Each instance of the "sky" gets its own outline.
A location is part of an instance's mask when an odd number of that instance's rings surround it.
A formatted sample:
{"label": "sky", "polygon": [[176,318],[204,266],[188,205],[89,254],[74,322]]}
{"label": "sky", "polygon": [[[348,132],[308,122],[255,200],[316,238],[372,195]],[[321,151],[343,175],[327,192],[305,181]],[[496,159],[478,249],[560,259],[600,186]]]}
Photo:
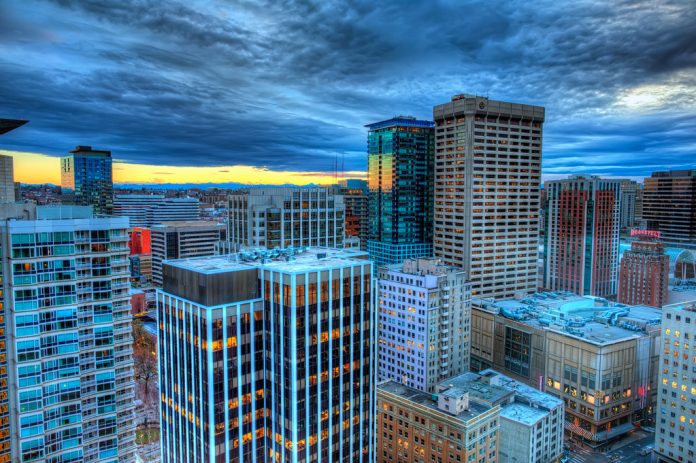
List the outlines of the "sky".
{"label": "sky", "polygon": [[433,106],[461,93],[484,95],[493,99],[546,106],[542,168],[545,180],[579,172],[640,179],[655,170],[696,168],[696,18],[692,1],[440,1],[381,1],[131,0],[1,0],[0,5],[0,117],[28,119],[30,123],[0,138],[0,152],[15,156],[16,180],[28,183],[59,182],[58,157],[80,144],[111,150],[115,159],[114,176],[118,183],[325,183],[333,179],[336,164],[346,177],[363,177],[366,166],[366,124],[402,114],[431,119]]}

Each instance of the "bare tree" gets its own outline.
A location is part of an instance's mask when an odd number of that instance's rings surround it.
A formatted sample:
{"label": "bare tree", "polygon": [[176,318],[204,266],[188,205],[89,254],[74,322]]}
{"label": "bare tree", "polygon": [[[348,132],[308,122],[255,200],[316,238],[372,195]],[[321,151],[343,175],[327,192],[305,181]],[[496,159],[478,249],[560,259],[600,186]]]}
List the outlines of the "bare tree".
{"label": "bare tree", "polygon": [[156,380],[158,375],[156,351],[157,347],[155,337],[146,330],[141,320],[133,320],[133,335],[134,341],[133,345],[134,359],[134,368],[135,378],[138,384],[142,386],[143,392],[141,400],[147,405],[151,402],[150,393],[151,382]]}

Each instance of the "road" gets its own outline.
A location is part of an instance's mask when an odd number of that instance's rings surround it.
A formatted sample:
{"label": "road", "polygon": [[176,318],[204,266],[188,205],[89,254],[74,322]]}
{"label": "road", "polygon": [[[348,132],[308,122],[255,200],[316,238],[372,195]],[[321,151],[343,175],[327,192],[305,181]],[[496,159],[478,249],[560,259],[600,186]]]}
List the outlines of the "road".
{"label": "road", "polygon": [[654,434],[642,431],[637,431],[634,435],[627,437],[623,443],[614,444],[615,450],[605,453],[596,452],[583,448],[574,448],[569,455],[569,463],[649,463],[651,459],[650,455],[640,455],[640,451],[647,446],[654,443]]}

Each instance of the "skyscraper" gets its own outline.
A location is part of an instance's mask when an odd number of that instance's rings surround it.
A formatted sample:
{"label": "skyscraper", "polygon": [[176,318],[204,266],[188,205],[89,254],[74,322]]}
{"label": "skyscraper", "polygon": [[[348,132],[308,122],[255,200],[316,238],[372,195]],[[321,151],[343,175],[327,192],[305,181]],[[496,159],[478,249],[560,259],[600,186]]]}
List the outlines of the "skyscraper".
{"label": "skyscraper", "polygon": [[648,178],[644,179],[643,200],[643,219],[646,223],[648,229],[660,231],[662,239],[666,244],[694,246],[696,242],[696,169],[686,170],[655,172]]}
{"label": "skyscraper", "polygon": [[447,264],[464,268],[472,284],[472,293],[481,296],[507,297],[534,292],[537,287],[537,266],[539,238],[539,205],[542,146],[542,127],[545,115],[544,107],[496,101],[480,96],[455,95],[451,102],[435,106],[433,112],[436,126],[434,208],[434,255]]}
{"label": "skyscraper", "polygon": [[470,285],[466,279],[465,272],[459,268],[442,265],[437,258],[419,258],[382,268],[379,275],[379,379],[396,381],[425,392],[433,392],[435,384],[449,377],[469,371],[470,339]]}
{"label": "skyscraper", "polygon": [[[37,207],[32,204],[15,204],[1,207],[0,246],[2,250],[2,300],[5,341],[0,342],[0,358],[7,363],[0,368],[0,412],[8,418],[12,433],[0,432],[0,461],[49,463],[87,461],[110,463],[134,461],[135,442],[133,369],[126,218],[94,218],[88,207]],[[6,440],[10,440],[8,460]]]}
{"label": "skyscraper", "polygon": [[548,202],[544,252],[545,252],[545,272],[544,287],[552,291],[570,291],[579,295],[591,295],[603,297],[611,297],[616,295],[618,290],[618,269],[621,187],[621,180],[602,179],[596,176],[574,175],[566,179],[546,182]]}
{"label": "skyscraper", "polygon": [[[0,204],[5,203],[13,203],[16,199],[19,200],[21,198],[16,198],[16,186],[14,179],[13,158],[10,156],[0,155]],[[29,122],[25,120],[4,119],[0,119],[0,135],[5,134]],[[0,458],[0,462],[2,462],[1,456]]]}
{"label": "skyscraper", "polygon": [[638,191],[640,190],[640,186],[637,182],[630,180],[621,180],[620,227],[623,230],[627,230],[635,226],[637,222],[637,211]]}
{"label": "skyscraper", "polygon": [[88,205],[93,207],[95,214],[111,214],[113,209],[112,155],[110,151],[98,150],[93,150],[91,146],[78,146],[70,152],[71,154],[61,159],[61,188],[62,200],[63,204]]}
{"label": "skyscraper", "polygon": [[305,246],[343,247],[345,220],[345,208],[343,198],[336,189],[319,187],[311,188],[253,188],[230,195],[229,200],[228,240],[232,251],[241,247],[264,247],[268,249]]}
{"label": "skyscraper", "polygon": [[693,435],[696,428],[696,413],[693,402],[696,395],[696,374],[693,363],[693,338],[696,331],[696,303],[690,302],[665,306],[662,310],[662,337],[665,349],[660,349],[660,369],[658,387],[657,417],[654,449],[657,463],[679,463],[696,461],[696,440]]}
{"label": "skyscraper", "polygon": [[374,455],[375,317],[372,289],[374,285],[372,265],[363,252],[320,248],[245,252],[231,255],[170,261],[164,264],[164,289],[158,293],[159,329],[159,357],[162,426],[162,463],[198,461],[251,462],[371,462]]}
{"label": "skyscraper", "polygon": [[664,245],[660,240],[650,235],[633,234],[638,238],[631,243],[631,248],[622,255],[620,266],[618,302],[633,305],[641,304],[656,307],[661,307],[667,303],[670,264],[669,257],[664,251]]}
{"label": "skyscraper", "polygon": [[433,146],[434,142],[433,123],[429,121],[417,120],[413,117],[401,116],[368,125],[368,159],[369,221],[367,250],[377,266],[399,263],[409,258],[432,256],[433,179]]}
{"label": "skyscraper", "polygon": [[217,223],[204,221],[173,221],[154,226],[150,231],[151,263],[152,280],[154,285],[161,287],[163,283],[162,265],[165,260],[172,259],[180,259],[192,257],[209,256],[216,254],[216,244],[223,239],[225,226]]}

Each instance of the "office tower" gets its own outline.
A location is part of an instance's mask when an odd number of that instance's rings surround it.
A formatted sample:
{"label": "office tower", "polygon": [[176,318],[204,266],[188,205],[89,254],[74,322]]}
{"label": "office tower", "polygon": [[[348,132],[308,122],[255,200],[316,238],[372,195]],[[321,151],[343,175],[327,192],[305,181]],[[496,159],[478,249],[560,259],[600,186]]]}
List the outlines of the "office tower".
{"label": "office tower", "polygon": [[547,182],[545,186],[548,191],[548,216],[544,250],[545,254],[545,289],[553,291],[568,291],[581,295],[591,295],[603,297],[613,297],[617,294],[620,216],[621,180],[600,179],[596,176],[574,175],[566,179]]}
{"label": "office tower", "polygon": [[621,180],[620,185],[621,194],[620,207],[620,217],[619,221],[621,230],[629,230],[637,224],[636,213],[637,194],[640,187],[637,182],[629,180]]}
{"label": "office tower", "polygon": [[627,306],[610,302],[602,298],[579,296],[564,292],[534,294],[521,300],[498,300],[472,299],[472,371],[492,368],[532,387],[542,389],[564,400],[566,417],[565,428],[568,435],[596,448],[635,429],[634,423],[649,424],[654,417],[657,386],[656,382],[660,344],[660,310],[644,306]]}
{"label": "office tower", "polygon": [[113,210],[112,156],[110,151],[98,150],[93,150],[91,146],[77,146],[75,150],[70,151],[70,155],[61,158],[61,187],[62,203],[67,204],[73,204],[93,207],[95,214],[111,214]]}
{"label": "office tower", "polygon": [[664,349],[660,349],[660,369],[658,385],[658,409],[656,427],[654,452],[658,463],[679,463],[696,461],[696,447],[694,433],[696,426],[696,415],[693,402],[696,395],[696,375],[693,364],[693,338],[696,331],[696,305],[692,302],[664,306],[662,310],[662,334]]}
{"label": "office tower", "polygon": [[134,227],[128,230],[130,255],[147,254],[151,254],[151,229],[140,227]]}
{"label": "office tower", "polygon": [[642,184],[638,184],[636,191],[635,220],[635,225],[644,229],[648,227],[643,226],[644,222],[643,217],[643,197],[644,189]]}
{"label": "office tower", "polygon": [[15,202],[15,186],[13,170],[13,157],[4,155],[0,155],[0,204],[5,203],[11,203]]}
{"label": "office tower", "polygon": [[472,284],[472,293],[479,296],[506,297],[534,292],[537,287],[537,262],[539,251],[539,204],[542,146],[542,128],[545,112],[543,107],[501,102],[478,96],[455,95],[451,102],[435,106],[433,112],[436,127],[435,166],[435,186],[434,255],[441,258],[447,264],[464,268]]}
{"label": "office tower", "polygon": [[229,195],[229,208],[228,235],[229,249],[239,249],[243,247],[264,247],[268,249],[307,246],[343,247],[345,219],[345,209],[343,197],[332,188],[283,188],[253,188]]}
{"label": "office tower", "polygon": [[366,189],[360,188],[348,188],[342,187],[340,191],[344,198],[345,210],[345,237],[355,237],[359,239],[359,248],[365,250],[367,246],[369,223],[369,216],[368,197]]}
{"label": "office tower", "polygon": [[369,221],[367,250],[377,266],[401,263],[406,259],[432,256],[433,178],[433,146],[434,142],[433,123],[429,121],[417,120],[413,117],[401,116],[368,125],[368,171]]}
{"label": "office tower", "polygon": [[195,198],[167,198],[162,195],[128,194],[114,196],[114,205],[113,216],[126,216],[131,219],[130,224],[134,227],[150,227],[157,224],[174,221],[199,220],[200,216],[200,207],[199,200]]}
{"label": "office tower", "polygon": [[500,422],[500,404],[493,405],[480,402],[471,397],[468,391],[456,387],[443,391],[436,395],[424,392],[393,381],[385,381],[377,385],[377,436],[376,459],[377,463],[411,462],[462,462],[497,463]]}
{"label": "office tower", "polygon": [[158,293],[162,462],[214,461],[235,462],[371,462],[374,454],[375,320],[372,265],[363,252],[321,248],[245,252],[231,255],[170,261],[164,265],[164,290]]}
{"label": "office tower", "polygon": [[432,392],[435,384],[446,378],[469,370],[470,340],[470,300],[471,290],[464,271],[458,268],[442,265],[438,258],[419,258],[382,268],[379,274],[379,341],[378,363],[380,380],[390,379],[422,391]]}
{"label": "office tower", "polygon": [[643,198],[643,219],[646,223],[648,229],[660,231],[662,239],[666,244],[693,246],[696,241],[696,169],[686,170],[655,172],[648,178],[644,179]]}
{"label": "office tower", "polygon": [[205,221],[175,221],[153,226],[151,230],[152,280],[154,285],[161,287],[163,283],[162,268],[163,261],[170,259],[179,259],[193,257],[214,255],[217,243],[224,237],[224,225]]}
{"label": "office tower", "polygon": [[670,264],[669,257],[664,251],[664,245],[659,239],[650,234],[642,234],[635,232],[631,234],[637,238],[631,245],[631,249],[623,253],[620,265],[618,302],[632,305],[644,305],[656,307],[661,307],[667,303]]}
{"label": "office tower", "polygon": [[[8,363],[0,369],[5,376],[0,383],[7,390],[0,392],[0,401],[9,397],[10,449],[11,459],[1,461],[50,463],[60,461],[133,462],[135,457],[134,389],[127,241],[127,220],[118,218],[94,218],[90,207],[37,207],[31,204],[15,204],[1,207],[0,244],[2,251],[2,270],[5,343],[0,357]],[[7,401],[1,410],[7,411]]]}

